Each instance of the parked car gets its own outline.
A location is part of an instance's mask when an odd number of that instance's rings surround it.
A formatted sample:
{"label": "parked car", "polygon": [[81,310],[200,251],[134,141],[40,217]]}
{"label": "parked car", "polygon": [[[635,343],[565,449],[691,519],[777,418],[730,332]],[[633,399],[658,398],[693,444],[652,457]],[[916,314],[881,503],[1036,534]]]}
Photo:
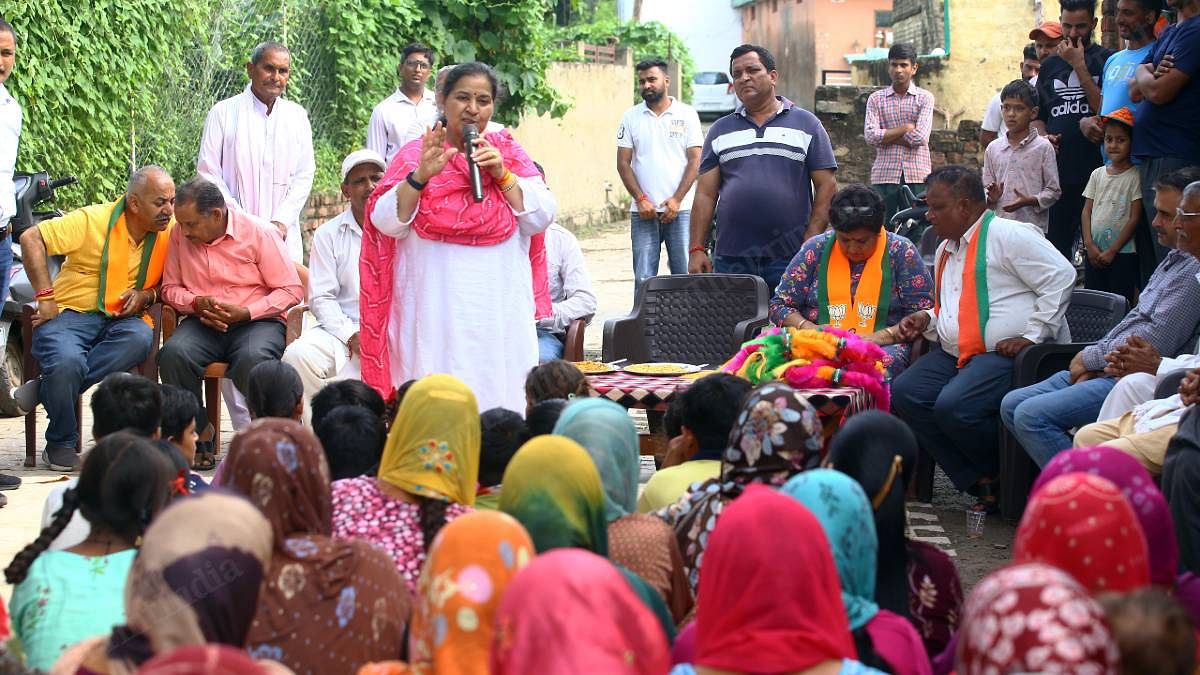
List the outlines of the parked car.
{"label": "parked car", "polygon": [[701,71],[693,74],[693,106],[700,115],[724,115],[733,112],[739,101],[734,92],[732,83],[725,72],[715,71]]}

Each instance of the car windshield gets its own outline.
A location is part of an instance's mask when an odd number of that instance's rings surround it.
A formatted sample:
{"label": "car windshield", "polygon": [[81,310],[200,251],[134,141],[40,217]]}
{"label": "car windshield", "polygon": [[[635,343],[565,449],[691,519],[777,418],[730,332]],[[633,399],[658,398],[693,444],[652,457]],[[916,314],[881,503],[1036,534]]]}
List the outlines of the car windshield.
{"label": "car windshield", "polygon": [[693,83],[699,85],[708,85],[729,84],[728,76],[723,72],[707,71],[696,73],[693,78]]}

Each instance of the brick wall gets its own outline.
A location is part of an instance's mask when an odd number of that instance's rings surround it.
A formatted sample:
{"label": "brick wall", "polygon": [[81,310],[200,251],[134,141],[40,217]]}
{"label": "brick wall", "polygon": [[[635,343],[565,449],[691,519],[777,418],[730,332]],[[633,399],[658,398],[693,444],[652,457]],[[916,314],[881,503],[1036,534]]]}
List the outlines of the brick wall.
{"label": "brick wall", "polygon": [[340,193],[316,194],[311,195],[307,203],[301,219],[301,230],[304,244],[305,256],[305,261],[309,260],[307,254],[313,233],[317,227],[340,213],[349,207],[349,202]]}
{"label": "brick wall", "polygon": [[[852,182],[870,183],[870,170],[875,158],[875,151],[863,138],[866,100],[876,87],[842,86],[823,86],[816,89],[815,113],[829,134],[839,166],[837,174],[839,183],[844,185]],[[953,129],[936,129],[932,132],[929,145],[932,163],[935,168],[947,164],[963,164],[979,170],[982,166],[983,153],[978,141],[979,121],[963,120]]]}

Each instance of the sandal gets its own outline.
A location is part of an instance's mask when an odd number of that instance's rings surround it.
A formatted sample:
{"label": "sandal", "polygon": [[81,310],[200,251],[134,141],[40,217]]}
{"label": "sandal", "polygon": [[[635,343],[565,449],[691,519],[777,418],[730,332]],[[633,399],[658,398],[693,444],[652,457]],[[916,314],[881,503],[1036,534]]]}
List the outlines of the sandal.
{"label": "sandal", "polygon": [[999,513],[998,502],[998,483],[994,480],[989,480],[986,482],[978,482],[967,492],[977,498],[976,503],[967,509],[972,512],[982,512],[988,515],[994,515]]}
{"label": "sandal", "polygon": [[194,458],[192,468],[195,471],[210,471],[215,469],[216,465],[216,452],[212,449],[211,442],[198,441],[197,448]]}

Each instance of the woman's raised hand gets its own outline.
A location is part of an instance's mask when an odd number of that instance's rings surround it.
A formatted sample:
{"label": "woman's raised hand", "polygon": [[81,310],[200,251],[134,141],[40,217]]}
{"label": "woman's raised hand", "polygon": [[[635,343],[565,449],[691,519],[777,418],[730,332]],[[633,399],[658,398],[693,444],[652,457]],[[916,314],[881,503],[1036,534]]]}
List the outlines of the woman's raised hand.
{"label": "woman's raised hand", "polygon": [[441,172],[452,157],[459,152],[456,148],[448,148],[445,143],[446,135],[446,129],[440,121],[423,134],[421,156],[419,164],[415,172],[415,180],[424,183]]}

